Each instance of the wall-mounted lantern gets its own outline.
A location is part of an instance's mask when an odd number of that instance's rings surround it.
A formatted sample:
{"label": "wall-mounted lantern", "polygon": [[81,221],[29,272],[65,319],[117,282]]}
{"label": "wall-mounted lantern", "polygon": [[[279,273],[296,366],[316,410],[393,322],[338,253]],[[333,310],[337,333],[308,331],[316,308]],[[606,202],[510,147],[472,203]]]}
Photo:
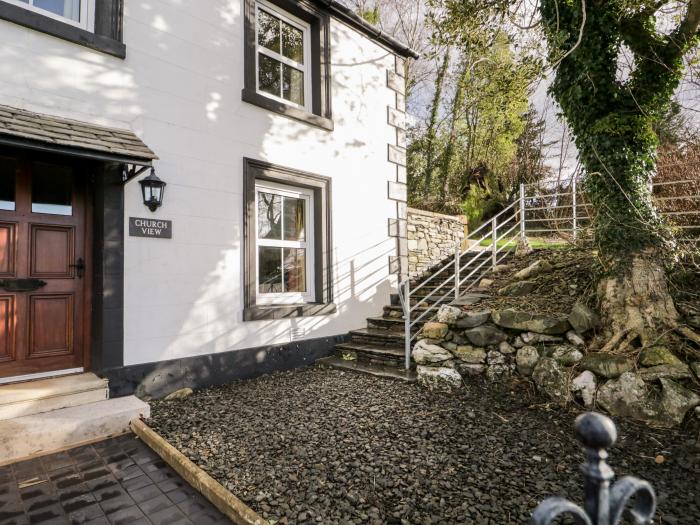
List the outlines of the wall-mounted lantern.
{"label": "wall-mounted lantern", "polygon": [[157,177],[155,173],[155,169],[151,168],[150,174],[139,182],[141,185],[143,197],[144,205],[148,207],[151,212],[155,212],[157,208],[161,206],[163,201],[164,190],[166,183]]}

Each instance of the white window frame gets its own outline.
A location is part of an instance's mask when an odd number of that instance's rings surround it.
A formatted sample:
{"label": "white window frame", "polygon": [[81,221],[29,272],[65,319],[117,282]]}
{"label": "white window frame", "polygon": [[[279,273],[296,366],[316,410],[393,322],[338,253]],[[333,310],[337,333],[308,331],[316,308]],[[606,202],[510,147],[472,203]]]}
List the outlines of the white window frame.
{"label": "white window frame", "polygon": [[[311,100],[312,95],[311,84],[311,55],[310,40],[311,26],[304,21],[282,10],[276,6],[263,0],[256,0],[255,5],[256,13],[254,30],[255,36],[255,62],[256,92],[261,95],[294,107],[310,112],[312,107]],[[304,105],[300,105],[282,97],[273,95],[260,89],[259,82],[259,57],[261,53],[273,59],[303,72],[304,78]],[[258,42],[258,25],[259,13],[261,9],[302,31],[303,38],[304,65],[262,46]],[[279,78],[282,90],[283,78]]]}
{"label": "white window frame", "polygon": [[[311,303],[315,301],[315,262],[313,216],[314,195],[312,190],[279,184],[266,181],[257,181],[255,187],[255,230],[256,234],[255,251],[255,281],[257,300],[257,304],[274,304],[278,305]],[[299,292],[264,293],[260,292],[259,247],[290,248],[302,248],[306,250],[306,292]],[[301,199],[305,200],[305,241],[296,241],[261,239],[259,236],[258,207],[259,192],[271,193],[285,197]],[[282,209],[282,219],[281,231],[284,232],[284,214]]]}
{"label": "white window frame", "polygon": [[80,9],[80,20],[76,21],[33,5],[35,0],[28,0],[28,3],[17,0],[0,0],[6,3],[8,3],[65,23],[94,33],[95,9],[95,0],[81,0]]}

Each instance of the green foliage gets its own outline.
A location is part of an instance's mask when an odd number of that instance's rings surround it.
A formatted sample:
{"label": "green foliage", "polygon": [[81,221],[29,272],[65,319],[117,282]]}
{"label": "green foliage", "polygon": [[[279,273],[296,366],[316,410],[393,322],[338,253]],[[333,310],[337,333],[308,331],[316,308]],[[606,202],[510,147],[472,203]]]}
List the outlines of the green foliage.
{"label": "green foliage", "polygon": [[[555,77],[550,89],[574,134],[581,161],[586,171],[586,189],[596,212],[594,231],[600,253],[609,260],[619,260],[630,254],[666,246],[671,239],[669,231],[653,206],[649,183],[656,166],[660,124],[669,113],[674,92],[683,74],[683,56],[696,42],[697,23],[694,29],[682,24],[668,35],[656,30],[656,12],[660,3],[647,0],[614,0],[587,4],[585,26],[581,0],[541,0],[540,9],[549,50],[549,62],[555,66]],[[619,57],[624,48],[634,55],[633,66],[627,76],[618,76]]]}
{"label": "green foliage", "polygon": [[[519,171],[512,166],[520,159],[522,136],[528,127],[530,118],[528,102],[532,80],[540,73],[541,64],[529,56],[516,52],[504,21],[495,11],[474,17],[475,11],[462,10],[469,3],[446,0],[434,0],[432,18],[435,29],[434,39],[436,47],[436,60],[439,64],[435,85],[435,94],[429,112],[429,121],[424,129],[413,129],[408,153],[409,201],[411,205],[449,213],[465,211],[474,223],[500,209],[513,194]],[[534,142],[529,142],[527,147],[534,147]]]}
{"label": "green foliage", "polygon": [[377,26],[380,22],[380,11],[378,6],[376,6],[371,9],[366,9],[362,10],[359,14],[363,19],[370,23]]}

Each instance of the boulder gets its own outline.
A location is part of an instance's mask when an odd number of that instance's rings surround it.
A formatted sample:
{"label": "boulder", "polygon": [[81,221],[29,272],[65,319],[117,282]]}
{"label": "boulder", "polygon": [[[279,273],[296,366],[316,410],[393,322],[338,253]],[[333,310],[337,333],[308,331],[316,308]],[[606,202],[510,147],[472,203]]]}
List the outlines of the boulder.
{"label": "boulder", "polygon": [[669,379],[661,378],[661,395],[659,396],[648,386],[644,382],[640,376],[627,371],[617,379],[609,381],[599,389],[597,399],[599,405],[613,415],[628,417],[642,421],[652,426],[665,427],[670,427],[678,425],[683,421],[687,412],[700,404],[700,399],[698,395]]}
{"label": "boulder", "polygon": [[448,305],[442,305],[437,314],[437,322],[449,325],[454,325],[457,321],[463,314],[463,310],[457,307]]}
{"label": "boulder", "polygon": [[455,327],[462,329],[468,329],[475,328],[484,324],[490,320],[491,316],[491,312],[488,309],[483,311],[469,312],[463,312],[463,316],[456,322]]}
{"label": "boulder", "polygon": [[478,287],[483,289],[490,288],[494,283],[493,279],[484,278],[479,282]]}
{"label": "boulder", "polygon": [[532,373],[540,357],[537,348],[530,346],[525,346],[517,350],[516,357],[516,364],[519,373],[524,376],[530,376]]}
{"label": "boulder", "polygon": [[486,362],[486,352],[483,348],[479,348],[467,345],[459,345],[453,353],[456,358],[463,363],[474,364],[481,364]]}
{"label": "boulder", "polygon": [[654,347],[644,348],[641,352],[639,358],[639,364],[644,367],[654,367],[660,365],[677,365],[682,364],[681,360],[676,357],[670,350],[663,346],[652,346]]}
{"label": "boulder", "polygon": [[447,334],[449,330],[448,325],[444,323],[434,322],[427,322],[423,327],[421,333],[421,337],[428,339],[440,340],[444,338]]}
{"label": "boulder", "polygon": [[516,349],[512,346],[506,341],[504,341],[500,343],[498,348],[499,352],[503,354],[508,355],[515,353]]}
{"label": "boulder", "polygon": [[646,381],[655,381],[662,378],[673,379],[692,379],[693,376],[689,367],[682,363],[677,364],[667,365],[661,365],[639,369],[639,374],[642,379]]}
{"label": "boulder", "polygon": [[532,373],[532,377],[539,390],[556,402],[563,405],[567,403],[569,399],[569,393],[568,376],[564,370],[554,359],[548,358],[541,358],[537,363]]}
{"label": "boulder", "polygon": [[581,347],[581,348],[586,346],[585,340],[574,331],[572,330],[566,333],[566,339],[573,345],[577,347]]}
{"label": "boulder", "polygon": [[533,292],[537,285],[534,281],[519,281],[510,284],[498,290],[498,294],[502,296],[521,297],[529,294]]}
{"label": "boulder", "polygon": [[546,260],[538,260],[526,268],[522,269],[514,275],[514,279],[521,280],[527,280],[538,275],[551,272],[553,269],[552,265]]}
{"label": "boulder", "polygon": [[462,379],[459,373],[454,368],[442,367],[428,367],[419,365],[417,368],[417,377],[418,383],[432,391],[451,392],[456,390],[462,387]]}
{"label": "boulder", "polygon": [[455,364],[455,369],[463,376],[474,376],[481,375],[486,369],[486,365],[482,364],[473,364],[457,361]]}
{"label": "boulder", "polygon": [[423,340],[417,342],[412,351],[413,360],[420,365],[438,365],[453,358],[452,354],[449,351],[438,345],[427,343]]}
{"label": "boulder", "polygon": [[662,386],[662,395],[660,403],[660,426],[673,426],[680,425],[683,421],[688,411],[700,405],[700,396],[675,382],[661,377],[660,381]]}
{"label": "boulder", "polygon": [[521,237],[518,241],[515,252],[515,256],[519,258],[526,256],[530,254],[534,251],[527,237]]}
{"label": "boulder", "polygon": [[583,354],[575,347],[567,345],[560,345],[553,349],[551,357],[557,361],[561,366],[572,366],[583,360]]}
{"label": "boulder", "polygon": [[489,325],[482,325],[464,332],[465,337],[474,345],[484,347],[492,345],[496,345],[503,341],[507,340],[507,335],[496,327]]}
{"label": "boulder", "polygon": [[487,363],[490,365],[505,364],[506,360],[505,356],[499,352],[495,350],[490,350],[487,355]]}
{"label": "boulder", "polygon": [[581,303],[576,303],[572,309],[571,313],[569,315],[568,320],[571,325],[579,334],[583,334],[599,326],[600,324],[600,318],[595,312],[585,305]]}
{"label": "boulder", "polygon": [[486,377],[489,381],[495,381],[501,379],[505,377],[511,377],[513,370],[513,366],[505,364],[495,364],[488,366],[485,373]]}
{"label": "boulder", "polygon": [[572,380],[571,391],[578,394],[583,402],[584,406],[587,408],[591,408],[594,404],[597,385],[596,377],[591,371],[585,371]]}
{"label": "boulder", "polygon": [[[494,323],[502,327],[527,332],[532,332],[549,335],[559,335],[564,334],[571,329],[567,319],[560,317],[555,317],[527,312],[512,310],[511,309],[493,313],[492,316]],[[527,342],[524,338],[523,341]]]}
{"label": "boulder", "polygon": [[455,343],[451,341],[447,341],[440,343],[440,347],[441,346],[452,353],[457,349],[458,345]]}
{"label": "boulder", "polygon": [[621,376],[623,373],[631,371],[634,367],[633,361],[624,357],[603,353],[596,353],[585,356],[580,363],[580,367],[584,370],[588,370],[603,378],[612,379]]}
{"label": "boulder", "polygon": [[492,268],[492,273],[496,274],[500,274],[505,273],[511,270],[511,265],[505,264],[498,264]]}
{"label": "boulder", "polygon": [[563,337],[541,334],[531,332],[527,332],[520,335],[521,338],[525,345],[529,345],[541,343],[549,344],[550,343],[563,343],[564,341]]}
{"label": "boulder", "polygon": [[597,396],[597,403],[604,409],[612,415],[627,417],[648,422],[654,419],[657,414],[657,409],[654,405],[648,387],[639,376],[631,372],[624,372],[619,378],[608,381],[599,388]]}
{"label": "boulder", "polygon": [[520,335],[519,335],[514,338],[514,339],[512,343],[512,346],[517,349],[521,348],[527,345],[525,343],[522,339]]}
{"label": "boulder", "polygon": [[164,399],[166,401],[181,400],[189,397],[194,394],[192,388],[182,388],[171,393],[167,395]]}

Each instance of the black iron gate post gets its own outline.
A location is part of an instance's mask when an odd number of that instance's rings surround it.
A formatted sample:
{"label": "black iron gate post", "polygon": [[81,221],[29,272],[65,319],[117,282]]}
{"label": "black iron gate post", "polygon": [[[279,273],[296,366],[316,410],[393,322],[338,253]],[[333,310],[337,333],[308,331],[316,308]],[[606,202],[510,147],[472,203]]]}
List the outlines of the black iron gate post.
{"label": "black iron gate post", "polygon": [[610,418],[597,413],[586,413],[578,417],[575,424],[577,439],[583,444],[587,460],[580,466],[585,478],[584,489],[584,508],[560,497],[549,498],[541,503],[532,514],[531,525],[550,525],[558,516],[571,515],[577,525],[618,525],[627,509],[629,519],[638,525],[651,523],[656,507],[656,499],[653,487],[647,482],[627,475],[611,485],[615,473],[606,461],[608,457],[607,449],[611,447],[617,438],[616,427]]}

